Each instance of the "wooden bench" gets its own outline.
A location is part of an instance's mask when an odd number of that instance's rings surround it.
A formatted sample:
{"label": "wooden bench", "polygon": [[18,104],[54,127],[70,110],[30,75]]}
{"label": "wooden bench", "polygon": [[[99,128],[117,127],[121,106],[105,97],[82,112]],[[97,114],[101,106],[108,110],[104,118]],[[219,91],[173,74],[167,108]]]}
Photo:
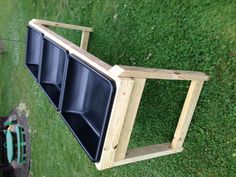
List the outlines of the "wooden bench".
{"label": "wooden bench", "polygon": [[[115,81],[116,87],[116,92],[108,125],[100,161],[96,163],[97,169],[101,170],[121,165],[171,154],[177,153],[183,151],[183,144],[201,91],[203,85],[209,78],[206,74],[199,72],[172,70],[138,67],[117,65],[111,66],[86,51],[88,46],[89,36],[92,31],[92,28],[68,24],[54,22],[34,19],[29,22],[29,26],[33,27],[44,34],[48,38],[63,47],[70,53],[78,57],[82,60],[102,73],[108,76]],[[186,80],[191,81],[189,88],[177,126],[173,138],[171,142],[132,149],[128,149],[129,142],[139,105],[147,78],[148,79],[177,80]],[[49,26],[58,27],[82,31],[82,35],[80,47],[79,47],[47,28]]]}

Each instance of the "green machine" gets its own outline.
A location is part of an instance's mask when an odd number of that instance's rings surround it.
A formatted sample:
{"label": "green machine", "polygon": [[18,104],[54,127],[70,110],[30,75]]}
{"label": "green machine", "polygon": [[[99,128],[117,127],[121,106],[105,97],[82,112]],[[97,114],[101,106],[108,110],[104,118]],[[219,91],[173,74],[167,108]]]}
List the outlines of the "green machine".
{"label": "green machine", "polygon": [[10,122],[5,122],[4,125],[7,126],[13,126],[13,129],[9,128],[6,130],[4,130],[4,132],[6,136],[6,140],[5,147],[7,150],[7,158],[9,163],[16,159],[18,164],[22,164],[26,163],[26,150],[25,133],[24,129],[21,125],[17,124],[13,124]]}

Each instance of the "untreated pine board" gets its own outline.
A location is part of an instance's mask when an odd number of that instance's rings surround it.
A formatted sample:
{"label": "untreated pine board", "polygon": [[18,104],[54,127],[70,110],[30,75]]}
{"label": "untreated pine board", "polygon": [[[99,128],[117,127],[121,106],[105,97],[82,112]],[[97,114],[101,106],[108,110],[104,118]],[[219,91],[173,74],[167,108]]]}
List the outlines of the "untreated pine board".
{"label": "untreated pine board", "polygon": [[49,26],[65,28],[70,29],[78,30],[82,31],[81,43],[80,48],[85,49],[83,50],[87,50],[88,44],[90,33],[91,32],[93,31],[92,28],[86,27],[75,25],[62,23],[47,21],[43,20],[33,19],[32,21],[36,24],[44,25],[45,26]]}
{"label": "untreated pine board", "polygon": [[199,96],[200,96],[201,90],[203,86],[204,81],[199,81],[193,80],[190,85],[185,102],[179,119],[175,133],[172,142],[171,147],[176,149],[182,147],[183,144],[190,124],[192,119],[193,114],[197,104]]}
{"label": "untreated pine board", "polygon": [[69,24],[62,23],[49,21],[36,19],[32,19],[32,21],[36,24],[38,24],[46,26],[60,27],[63,28],[72,29],[82,31],[92,32],[93,31],[92,28],[81,26],[77,25]]}
{"label": "untreated pine board", "polygon": [[80,48],[85,49],[83,50],[87,50],[88,46],[89,39],[90,33],[91,32],[83,31],[82,34]]}
{"label": "untreated pine board", "polygon": [[136,148],[132,149],[128,149],[125,159],[114,162],[113,166],[117,166],[126,164],[135,162],[149,159],[162,156],[168,155],[180,152],[184,149],[182,148],[175,149],[171,148],[171,147],[170,143],[166,143],[162,144],[157,144],[144,147]]}
{"label": "untreated pine board", "polygon": [[199,72],[189,71],[175,70],[159,69],[151,68],[137,67],[131,66],[116,65],[110,69],[117,71],[114,73],[118,76],[123,77],[134,77],[138,78],[155,79],[175,80],[200,80],[205,81],[209,79],[209,78],[205,73]]}
{"label": "untreated pine board", "polygon": [[131,97],[129,103],[127,112],[125,117],[125,121],[124,121],[122,130],[120,138],[117,149],[115,161],[119,160],[124,159],[125,157],[129,142],[133,127],[137,113],[142,95],[144,88],[146,79],[140,78],[134,78],[134,85],[132,90]]}
{"label": "untreated pine board", "polygon": [[101,170],[112,167],[115,157],[118,145],[121,132],[126,113],[132,90],[134,81],[132,80],[134,79],[126,78],[120,78],[120,82],[118,83],[117,81],[117,91],[113,104],[113,106],[106,135],[100,160],[97,164],[96,162],[96,167],[100,170]]}

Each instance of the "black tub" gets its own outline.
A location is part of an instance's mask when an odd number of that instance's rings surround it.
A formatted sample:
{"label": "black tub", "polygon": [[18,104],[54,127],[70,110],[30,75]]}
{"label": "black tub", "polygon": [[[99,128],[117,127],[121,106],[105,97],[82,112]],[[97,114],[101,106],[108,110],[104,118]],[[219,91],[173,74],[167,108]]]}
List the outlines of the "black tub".
{"label": "black tub", "polygon": [[46,38],[44,38],[44,42],[42,58],[40,67],[40,71],[39,82],[41,86],[45,92],[56,108],[58,111],[59,107],[59,103],[61,90],[61,87],[64,75],[64,71],[67,64],[67,52],[57,44]]}
{"label": "black tub", "polygon": [[25,62],[27,67],[32,74],[35,79],[38,80],[39,66],[41,59],[42,50],[43,44],[43,34],[39,32],[31,27],[28,27],[27,41],[26,58]]}
{"label": "black tub", "polygon": [[99,161],[109,119],[114,97],[115,93],[115,85],[114,81],[100,73],[87,64],[78,59],[74,56],[69,56],[69,60],[66,78],[66,81],[63,86],[63,98],[61,110],[61,114],[67,124],[79,142],[87,153],[91,160],[95,162]]}

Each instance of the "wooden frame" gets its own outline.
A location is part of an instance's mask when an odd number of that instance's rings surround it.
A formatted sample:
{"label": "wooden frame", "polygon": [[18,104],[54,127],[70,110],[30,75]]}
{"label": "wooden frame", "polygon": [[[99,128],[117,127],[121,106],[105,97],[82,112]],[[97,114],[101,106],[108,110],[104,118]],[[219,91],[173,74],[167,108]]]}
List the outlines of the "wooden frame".
{"label": "wooden frame", "polygon": [[[204,81],[207,81],[209,78],[205,73],[199,72],[172,70],[157,69],[117,65],[111,66],[92,55],[86,51],[88,46],[89,36],[93,29],[86,27],[79,26],[34,19],[29,22],[30,26],[40,31],[46,36],[66,49],[70,53],[78,57],[109,77],[115,81],[117,89],[109,122],[100,161],[96,163],[96,167],[101,170],[121,165],[171,154],[183,151],[183,144],[196,106]],[[132,149],[128,149],[128,145],[137,113],[139,105],[145,85],[146,79],[184,80],[189,80],[191,83],[187,95],[172,142],[162,144],[158,144],[149,146]],[[47,26],[52,26],[78,30],[82,31],[82,38],[80,47],[79,47],[47,28]]]}

